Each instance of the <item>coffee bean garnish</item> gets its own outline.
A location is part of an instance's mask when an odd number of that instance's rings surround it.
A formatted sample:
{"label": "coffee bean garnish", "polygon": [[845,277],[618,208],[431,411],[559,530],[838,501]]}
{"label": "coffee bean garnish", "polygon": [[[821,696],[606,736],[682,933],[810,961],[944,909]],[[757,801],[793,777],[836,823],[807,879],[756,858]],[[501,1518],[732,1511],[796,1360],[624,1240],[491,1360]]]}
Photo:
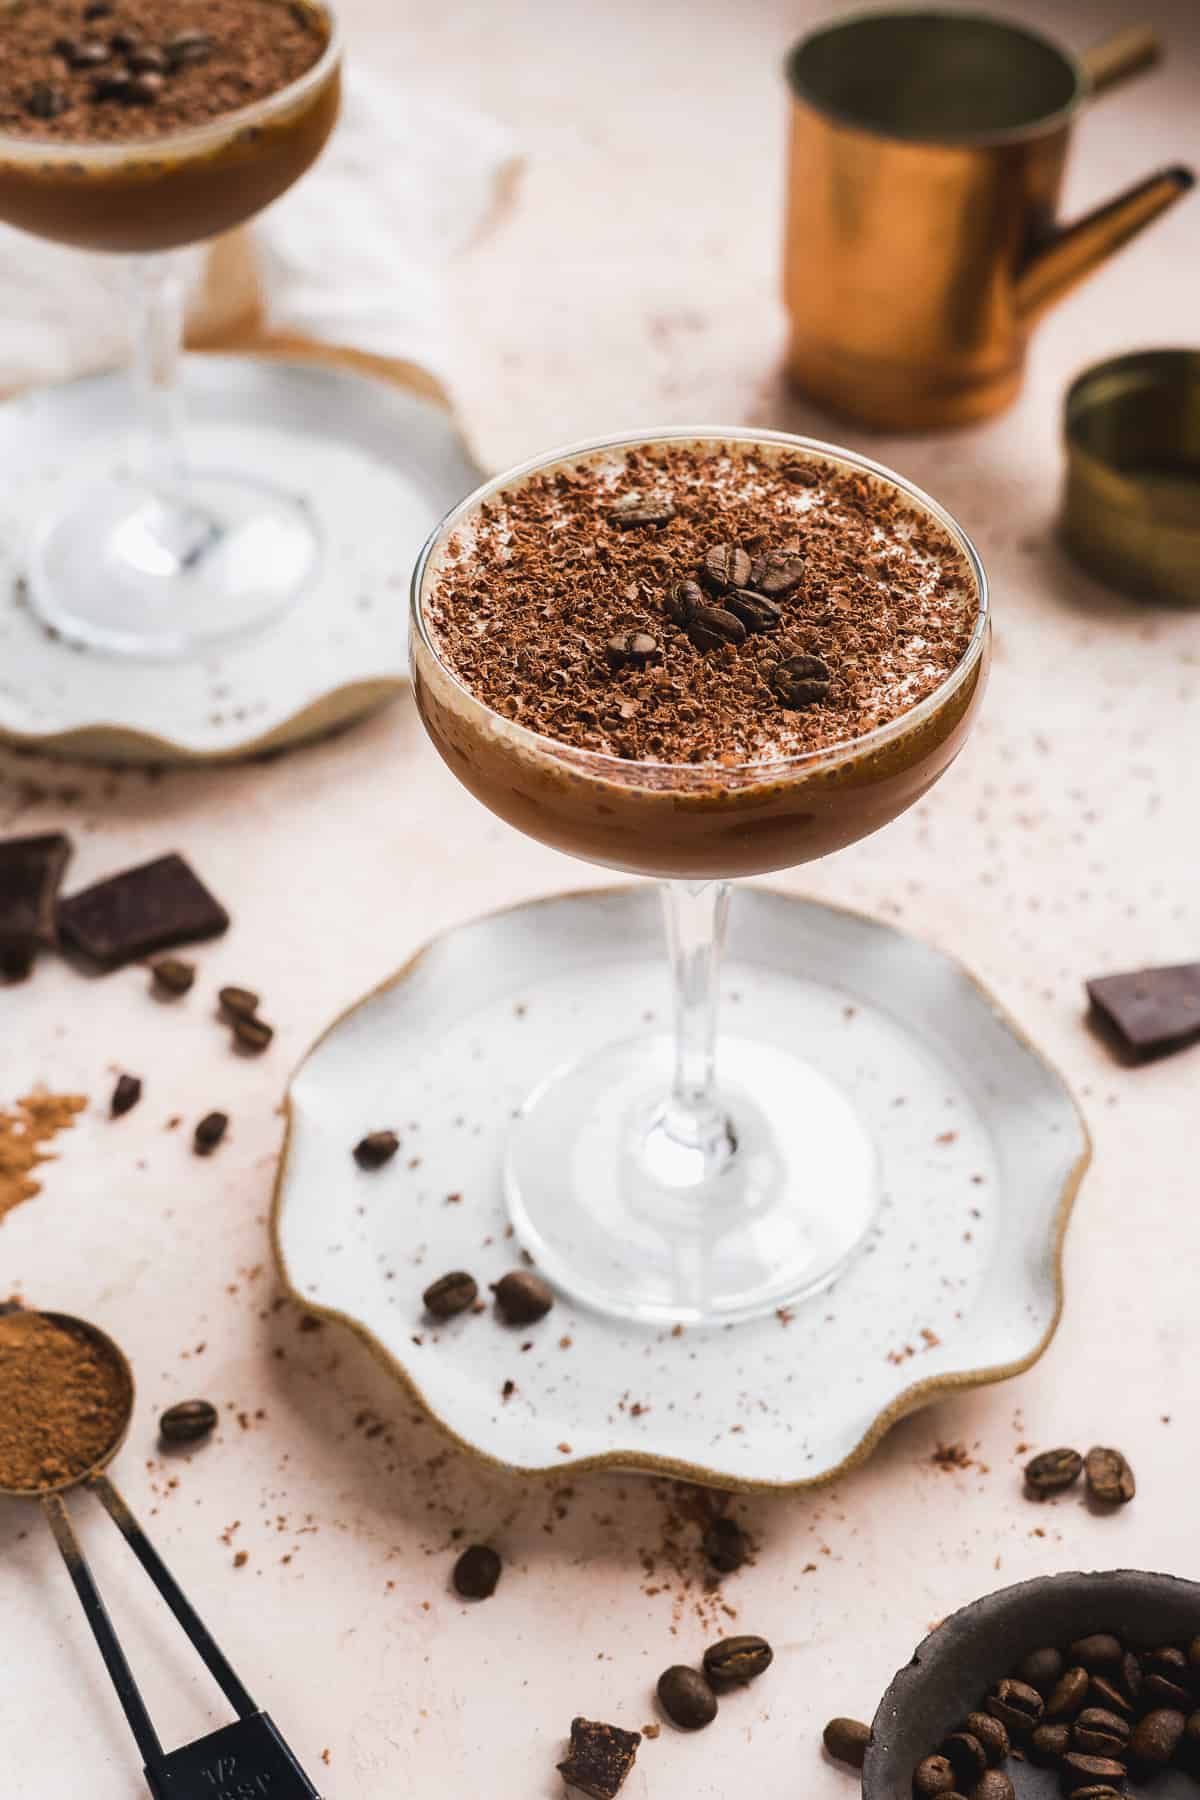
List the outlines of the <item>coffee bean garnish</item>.
{"label": "coffee bean garnish", "polygon": [[1030,1740],[1030,1750],[1034,1761],[1041,1764],[1050,1764],[1058,1761],[1071,1748],[1071,1727],[1066,1724],[1049,1724],[1040,1726],[1034,1731]]}
{"label": "coffee bean garnish", "polygon": [[1074,1748],[1086,1754],[1116,1758],[1124,1752],[1130,1737],[1130,1725],[1124,1718],[1103,1708],[1087,1707],[1077,1716],[1073,1729],[1072,1740]]}
{"label": "coffee bean garnish", "polygon": [[511,1325],[525,1325],[537,1322],[550,1311],[554,1303],[554,1293],[541,1277],[529,1270],[516,1270],[507,1274],[491,1287],[498,1308],[505,1322]]}
{"label": "coffee bean garnish", "polygon": [[70,108],[71,102],[68,96],[60,89],[46,82],[38,82],[33,85],[26,103],[26,111],[33,117],[45,120],[53,119],[60,116]]}
{"label": "coffee bean garnish", "polygon": [[729,1685],[746,1682],[756,1678],[768,1668],[773,1660],[773,1650],[766,1640],[754,1635],[745,1634],[717,1641],[706,1649],[703,1656],[703,1665],[705,1673],[713,1685]]}
{"label": "coffee bean garnish", "polygon": [[717,1699],[708,1683],[698,1671],[685,1665],[672,1665],[658,1679],[656,1690],[659,1702],[668,1719],[680,1729],[695,1730],[705,1727],[715,1719],[718,1708]]}
{"label": "coffee bean garnish", "polygon": [[1085,1459],[1085,1471],[1088,1488],[1093,1498],[1104,1505],[1125,1505],[1135,1497],[1136,1485],[1132,1470],[1121,1451],[1112,1448],[1096,1446],[1089,1450]]}
{"label": "coffee bean garnish", "polygon": [[219,991],[218,998],[220,1009],[227,1019],[232,1022],[238,1018],[251,1018],[256,1014],[260,1003],[260,995],[248,989],[239,986],[225,985]]}
{"label": "coffee bean garnish", "polygon": [[160,993],[175,996],[186,994],[194,984],[196,972],[194,965],[182,959],[171,957],[162,957],[150,964],[154,989]]}
{"label": "coffee bean garnish", "polygon": [[823,1731],[823,1743],[830,1756],[855,1768],[861,1768],[871,1739],[871,1728],[864,1722],[846,1717],[837,1717],[828,1722]]}
{"label": "coffee bean garnish", "polygon": [[1021,1680],[1034,1687],[1046,1698],[1052,1690],[1064,1672],[1065,1664],[1062,1653],[1054,1648],[1042,1648],[1029,1653],[1018,1666],[1016,1673]]}
{"label": "coffee bean garnish", "polygon": [[941,1745],[941,1753],[950,1763],[956,1778],[956,1784],[966,1790],[973,1788],[987,1766],[987,1759],[982,1744],[969,1732],[962,1731],[951,1734]]}
{"label": "coffee bean garnish", "polygon": [[130,104],[153,104],[162,93],[165,85],[163,75],[155,73],[146,73],[130,77],[127,100]]}
{"label": "coffee bean garnish", "polygon": [[121,1074],[117,1080],[110,1101],[110,1117],[117,1118],[130,1111],[140,1100],[142,1093],[142,1081],[137,1077],[127,1074]]}
{"label": "coffee bean garnish", "polygon": [[731,589],[744,588],[750,580],[752,565],[751,559],[744,549],[730,544],[712,546],[704,555],[701,572],[703,581],[715,593],[722,594]]}
{"label": "coffee bean garnish", "polygon": [[219,1145],[225,1135],[229,1121],[226,1113],[218,1111],[213,1111],[203,1117],[195,1127],[193,1135],[193,1147],[195,1154],[203,1156],[208,1155]]}
{"label": "coffee bean garnish", "polygon": [[464,1271],[452,1271],[434,1282],[423,1292],[423,1302],[426,1309],[433,1316],[442,1319],[454,1317],[474,1304],[478,1296],[477,1283],[471,1275]]}
{"label": "coffee bean garnish", "polygon": [[999,1682],[993,1694],[988,1697],[985,1703],[986,1710],[1003,1723],[1010,1733],[1023,1734],[1040,1724],[1045,1708],[1041,1695],[1029,1685],[1006,1677]]}
{"label": "coffee bean garnish", "polygon": [[390,1130],[379,1130],[367,1134],[355,1146],[352,1153],[359,1167],[365,1170],[376,1170],[391,1160],[399,1149],[399,1139],[396,1133]]}
{"label": "coffee bean garnish", "polygon": [[713,1567],[723,1573],[733,1572],[744,1564],[749,1553],[749,1543],[740,1525],[732,1518],[723,1515],[713,1520],[704,1533],[703,1548],[706,1558]]}
{"label": "coffee bean garnish", "polygon": [[[235,1042],[243,1049],[256,1053],[264,1051],[270,1044],[274,1035],[274,1030],[268,1023],[256,1017],[236,1017],[233,1022],[232,1031]],[[157,81],[161,84],[161,78],[150,76],[139,78],[143,82]]]}
{"label": "coffee bean garnish", "polygon": [[1033,1493],[1042,1496],[1064,1490],[1077,1481],[1083,1469],[1083,1457],[1071,1448],[1059,1448],[1040,1453],[1027,1464],[1025,1471],[1025,1482]]}
{"label": "coffee bean garnish", "polygon": [[72,68],[79,70],[97,67],[108,61],[111,53],[108,45],[98,40],[77,41],[67,40],[59,40],[55,47]]}
{"label": "coffee bean garnish", "polygon": [[588,1796],[590,1800],[614,1800],[634,1764],[642,1735],[605,1723],[577,1717],[571,1723],[570,1752],[567,1758],[557,1764],[558,1771],[567,1785]]}
{"label": "coffee bean garnish", "polygon": [[1000,1721],[985,1713],[972,1711],[966,1718],[963,1729],[977,1739],[983,1747],[989,1764],[998,1765],[1006,1758],[1010,1750],[1010,1740],[1006,1729]]}
{"label": "coffee bean garnish", "polygon": [[212,42],[207,33],[197,30],[178,33],[165,44],[165,52],[170,68],[177,68],[206,62],[212,53]]}
{"label": "coffee bean garnish", "polygon": [[952,1793],[955,1786],[954,1772],[948,1760],[943,1755],[932,1755],[925,1758],[918,1764],[913,1777],[914,1793],[922,1800],[937,1800]]}
{"label": "coffee bean garnish", "polygon": [[1120,1642],[1112,1633],[1094,1633],[1073,1642],[1068,1651],[1071,1662],[1080,1665],[1091,1674],[1120,1670],[1124,1652]]}
{"label": "coffee bean garnish", "polygon": [[1015,1800],[1015,1790],[1012,1782],[1008,1776],[998,1769],[987,1769],[973,1788],[973,1800]]}
{"label": "coffee bean garnish", "polygon": [[126,73],[107,75],[99,78],[92,84],[91,97],[98,102],[112,101],[124,104],[130,103],[133,97],[132,90],[135,78]]}
{"label": "coffee bean garnish", "polygon": [[622,529],[652,525],[656,526],[668,523],[675,515],[674,502],[666,495],[645,495],[639,491],[631,491],[613,503],[609,513],[610,520]]}
{"label": "coffee bean garnish", "polygon": [[1123,1763],[1114,1759],[1089,1756],[1071,1750],[1062,1759],[1061,1768],[1064,1787],[1069,1794],[1087,1784],[1102,1784],[1117,1785],[1124,1781],[1128,1770]]}
{"label": "coffee bean garnish", "polygon": [[686,626],[697,610],[706,604],[704,593],[698,583],[692,580],[686,580],[673,585],[665,603],[665,609],[668,617],[677,624]]}
{"label": "coffee bean garnish", "polygon": [[770,598],[782,598],[794,592],[803,582],[806,566],[803,558],[792,552],[776,550],[756,559],[752,567],[749,584]]}
{"label": "coffee bean garnish", "polygon": [[798,655],[786,659],[772,671],[771,680],[772,686],[782,705],[790,709],[798,709],[826,700],[832,679],[832,671],[819,657]]}
{"label": "coffee bean garnish", "polygon": [[739,618],[725,609],[705,604],[696,608],[692,614],[687,626],[687,633],[694,646],[701,650],[711,650],[720,648],[725,645],[737,645],[744,642],[747,634],[745,627]]}
{"label": "coffee bean garnish", "polygon": [[474,1545],[464,1551],[456,1561],[453,1572],[453,1584],[458,1593],[464,1597],[474,1599],[486,1599],[494,1593],[499,1581],[502,1569],[501,1559],[496,1551],[488,1546]]}
{"label": "coffee bean garnish", "polygon": [[723,599],[723,607],[741,621],[749,632],[771,632],[778,629],[783,619],[783,612],[774,602],[747,589],[739,589],[726,594]]}
{"label": "coffee bean garnish", "polygon": [[140,46],[132,49],[128,56],[128,66],[134,74],[163,73],[167,70],[167,58],[162,51],[152,46]]}
{"label": "coffee bean garnish", "polygon": [[606,646],[606,657],[609,664],[614,670],[627,666],[644,667],[659,653],[658,641],[651,635],[643,631],[625,631],[611,637]]}
{"label": "coffee bean garnish", "polygon": [[[1088,1698],[1091,1682],[1086,1668],[1078,1664],[1066,1670],[1055,1685],[1046,1701],[1044,1715],[1047,1723],[1073,1717],[1085,1704]],[[1078,1647],[1072,1645],[1072,1653]]]}
{"label": "coffee bean garnish", "polygon": [[167,1443],[195,1443],[209,1436],[218,1423],[217,1409],[210,1401],[200,1399],[180,1402],[165,1410],[159,1418],[160,1437]]}

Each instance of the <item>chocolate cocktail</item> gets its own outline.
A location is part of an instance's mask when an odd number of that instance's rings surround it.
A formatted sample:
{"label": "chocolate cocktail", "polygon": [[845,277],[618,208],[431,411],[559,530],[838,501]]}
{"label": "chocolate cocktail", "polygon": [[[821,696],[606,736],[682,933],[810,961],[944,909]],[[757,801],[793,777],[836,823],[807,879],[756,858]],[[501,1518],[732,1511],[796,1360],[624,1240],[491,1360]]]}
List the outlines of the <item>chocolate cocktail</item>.
{"label": "chocolate cocktail", "polygon": [[983,688],[988,632],[985,580],[976,553],[955,523],[929,497],[867,460],[776,433],[671,434],[585,446],[513,471],[465,501],[430,540],[414,577],[413,671],[419,708],[434,744],[457,777],[497,815],[559,850],[665,882],[676,999],[676,1036],[616,1044],[565,1066],[530,1099],[511,1136],[506,1176],[514,1224],[544,1273],[581,1299],[622,1316],[706,1323],[744,1317],[782,1306],[828,1281],[864,1239],[878,1203],[875,1149],[846,1096],[799,1056],[740,1041],[715,1074],[716,990],[730,879],[812,861],[868,835],[922,797],[962,748]]}

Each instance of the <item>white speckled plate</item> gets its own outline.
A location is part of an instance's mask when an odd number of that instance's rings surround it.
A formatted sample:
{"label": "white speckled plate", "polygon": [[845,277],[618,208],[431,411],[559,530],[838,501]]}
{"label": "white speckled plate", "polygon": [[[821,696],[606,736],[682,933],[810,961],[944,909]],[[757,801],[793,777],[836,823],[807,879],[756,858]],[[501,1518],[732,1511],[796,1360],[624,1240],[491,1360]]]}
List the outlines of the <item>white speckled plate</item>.
{"label": "white speckled plate", "polygon": [[[1090,1149],[1085,1127],[1066,1086],[966,971],[938,951],[878,921],[754,887],[736,894],[725,988],[725,1027],[806,1053],[843,1086],[879,1138],[885,1199],[871,1242],[836,1285],[784,1318],[679,1334],[609,1321],[562,1301],[538,1327],[510,1332],[488,1311],[433,1328],[422,1313],[422,1288],[450,1268],[468,1268],[484,1288],[516,1261],[500,1194],[500,1145],[513,1108],[556,1062],[665,1018],[668,996],[656,892],[645,886],[566,895],[485,917],[434,940],[395,977],[333,1024],[294,1074],[274,1215],[276,1251],[286,1283],[300,1302],[355,1328],[460,1442],[487,1458],[527,1472],[602,1464],[660,1470],[721,1486],[799,1486],[826,1479],[868,1453],[892,1422],[949,1389],[999,1380],[1030,1366],[1051,1340],[1061,1308],[1061,1241]],[[349,1151],[364,1132],[390,1126],[402,1135],[401,1153],[376,1173],[358,1171]]]}
{"label": "white speckled plate", "polygon": [[425,397],[359,374],[271,357],[199,355],[185,359],[185,384],[191,454],[209,466],[261,468],[308,499],[321,527],[325,551],[320,578],[289,614],[269,630],[226,649],[174,663],[138,662],[87,651],[52,638],[27,606],[19,580],[30,525],[60,488],[91,468],[110,468],[132,430],[131,389],[123,373],[107,374],[29,392],[0,406],[0,739],[77,756],[126,761],[218,761],[294,743],[334,728],[393,697],[406,678],[408,580],[417,554],[432,525],[482,478],[447,411]]}

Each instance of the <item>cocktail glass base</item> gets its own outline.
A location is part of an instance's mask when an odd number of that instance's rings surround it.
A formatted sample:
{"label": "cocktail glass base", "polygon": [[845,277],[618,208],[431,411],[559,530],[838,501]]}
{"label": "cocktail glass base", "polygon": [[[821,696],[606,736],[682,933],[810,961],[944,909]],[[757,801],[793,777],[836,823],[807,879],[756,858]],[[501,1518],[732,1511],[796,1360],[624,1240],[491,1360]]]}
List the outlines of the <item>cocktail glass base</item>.
{"label": "cocktail glass base", "polygon": [[704,1154],[671,1137],[665,1099],[671,1085],[673,1045],[669,1037],[655,1035],[611,1044],[555,1071],[526,1100],[510,1132],[503,1173],[509,1212],[519,1240],[546,1278],[580,1302],[611,1316],[660,1324],[724,1325],[785,1309],[831,1283],[869,1236],[881,1196],[876,1146],[854,1107],[838,1085],[797,1056],[757,1041],[723,1036],[720,1049],[722,1103],[727,1115],[725,1150],[716,1173],[703,1173]]}

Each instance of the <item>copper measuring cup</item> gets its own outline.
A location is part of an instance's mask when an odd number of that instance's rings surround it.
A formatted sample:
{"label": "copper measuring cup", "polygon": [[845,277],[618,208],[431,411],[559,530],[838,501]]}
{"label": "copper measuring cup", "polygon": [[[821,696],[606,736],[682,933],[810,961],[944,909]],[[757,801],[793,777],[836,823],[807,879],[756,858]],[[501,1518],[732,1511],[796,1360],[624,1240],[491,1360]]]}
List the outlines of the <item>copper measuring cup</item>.
{"label": "copper measuring cup", "polygon": [[[105,1471],[126,1437],[134,1405],[134,1381],[129,1362],[116,1344],[93,1324],[63,1313],[42,1312],[36,1316],[86,1341],[117,1378],[124,1402],[123,1414],[111,1442],[92,1466],[57,1483],[30,1489],[0,1488],[0,1496],[39,1501],[56,1540],[140,1752],[149,1789],[158,1800],[321,1800],[266,1712],[259,1709],[142,1530]],[[72,1525],[64,1496],[71,1488],[83,1486],[93,1492],[118,1527],[195,1650],[237,1714],[236,1721],[174,1751],[164,1751]]]}
{"label": "copper measuring cup", "polygon": [[852,14],[801,39],[786,62],[793,103],[784,292],[792,323],[788,367],[794,381],[826,407],[878,428],[919,430],[964,424],[1001,411],[1018,394],[1029,337],[1043,313],[1193,186],[1191,171],[1173,166],[1150,175],[1083,217],[1064,225],[1055,218],[1071,130],[1083,105],[1157,61],[1160,47],[1151,31],[1134,27],[1077,60],[1040,33],[990,14],[925,9]]}

